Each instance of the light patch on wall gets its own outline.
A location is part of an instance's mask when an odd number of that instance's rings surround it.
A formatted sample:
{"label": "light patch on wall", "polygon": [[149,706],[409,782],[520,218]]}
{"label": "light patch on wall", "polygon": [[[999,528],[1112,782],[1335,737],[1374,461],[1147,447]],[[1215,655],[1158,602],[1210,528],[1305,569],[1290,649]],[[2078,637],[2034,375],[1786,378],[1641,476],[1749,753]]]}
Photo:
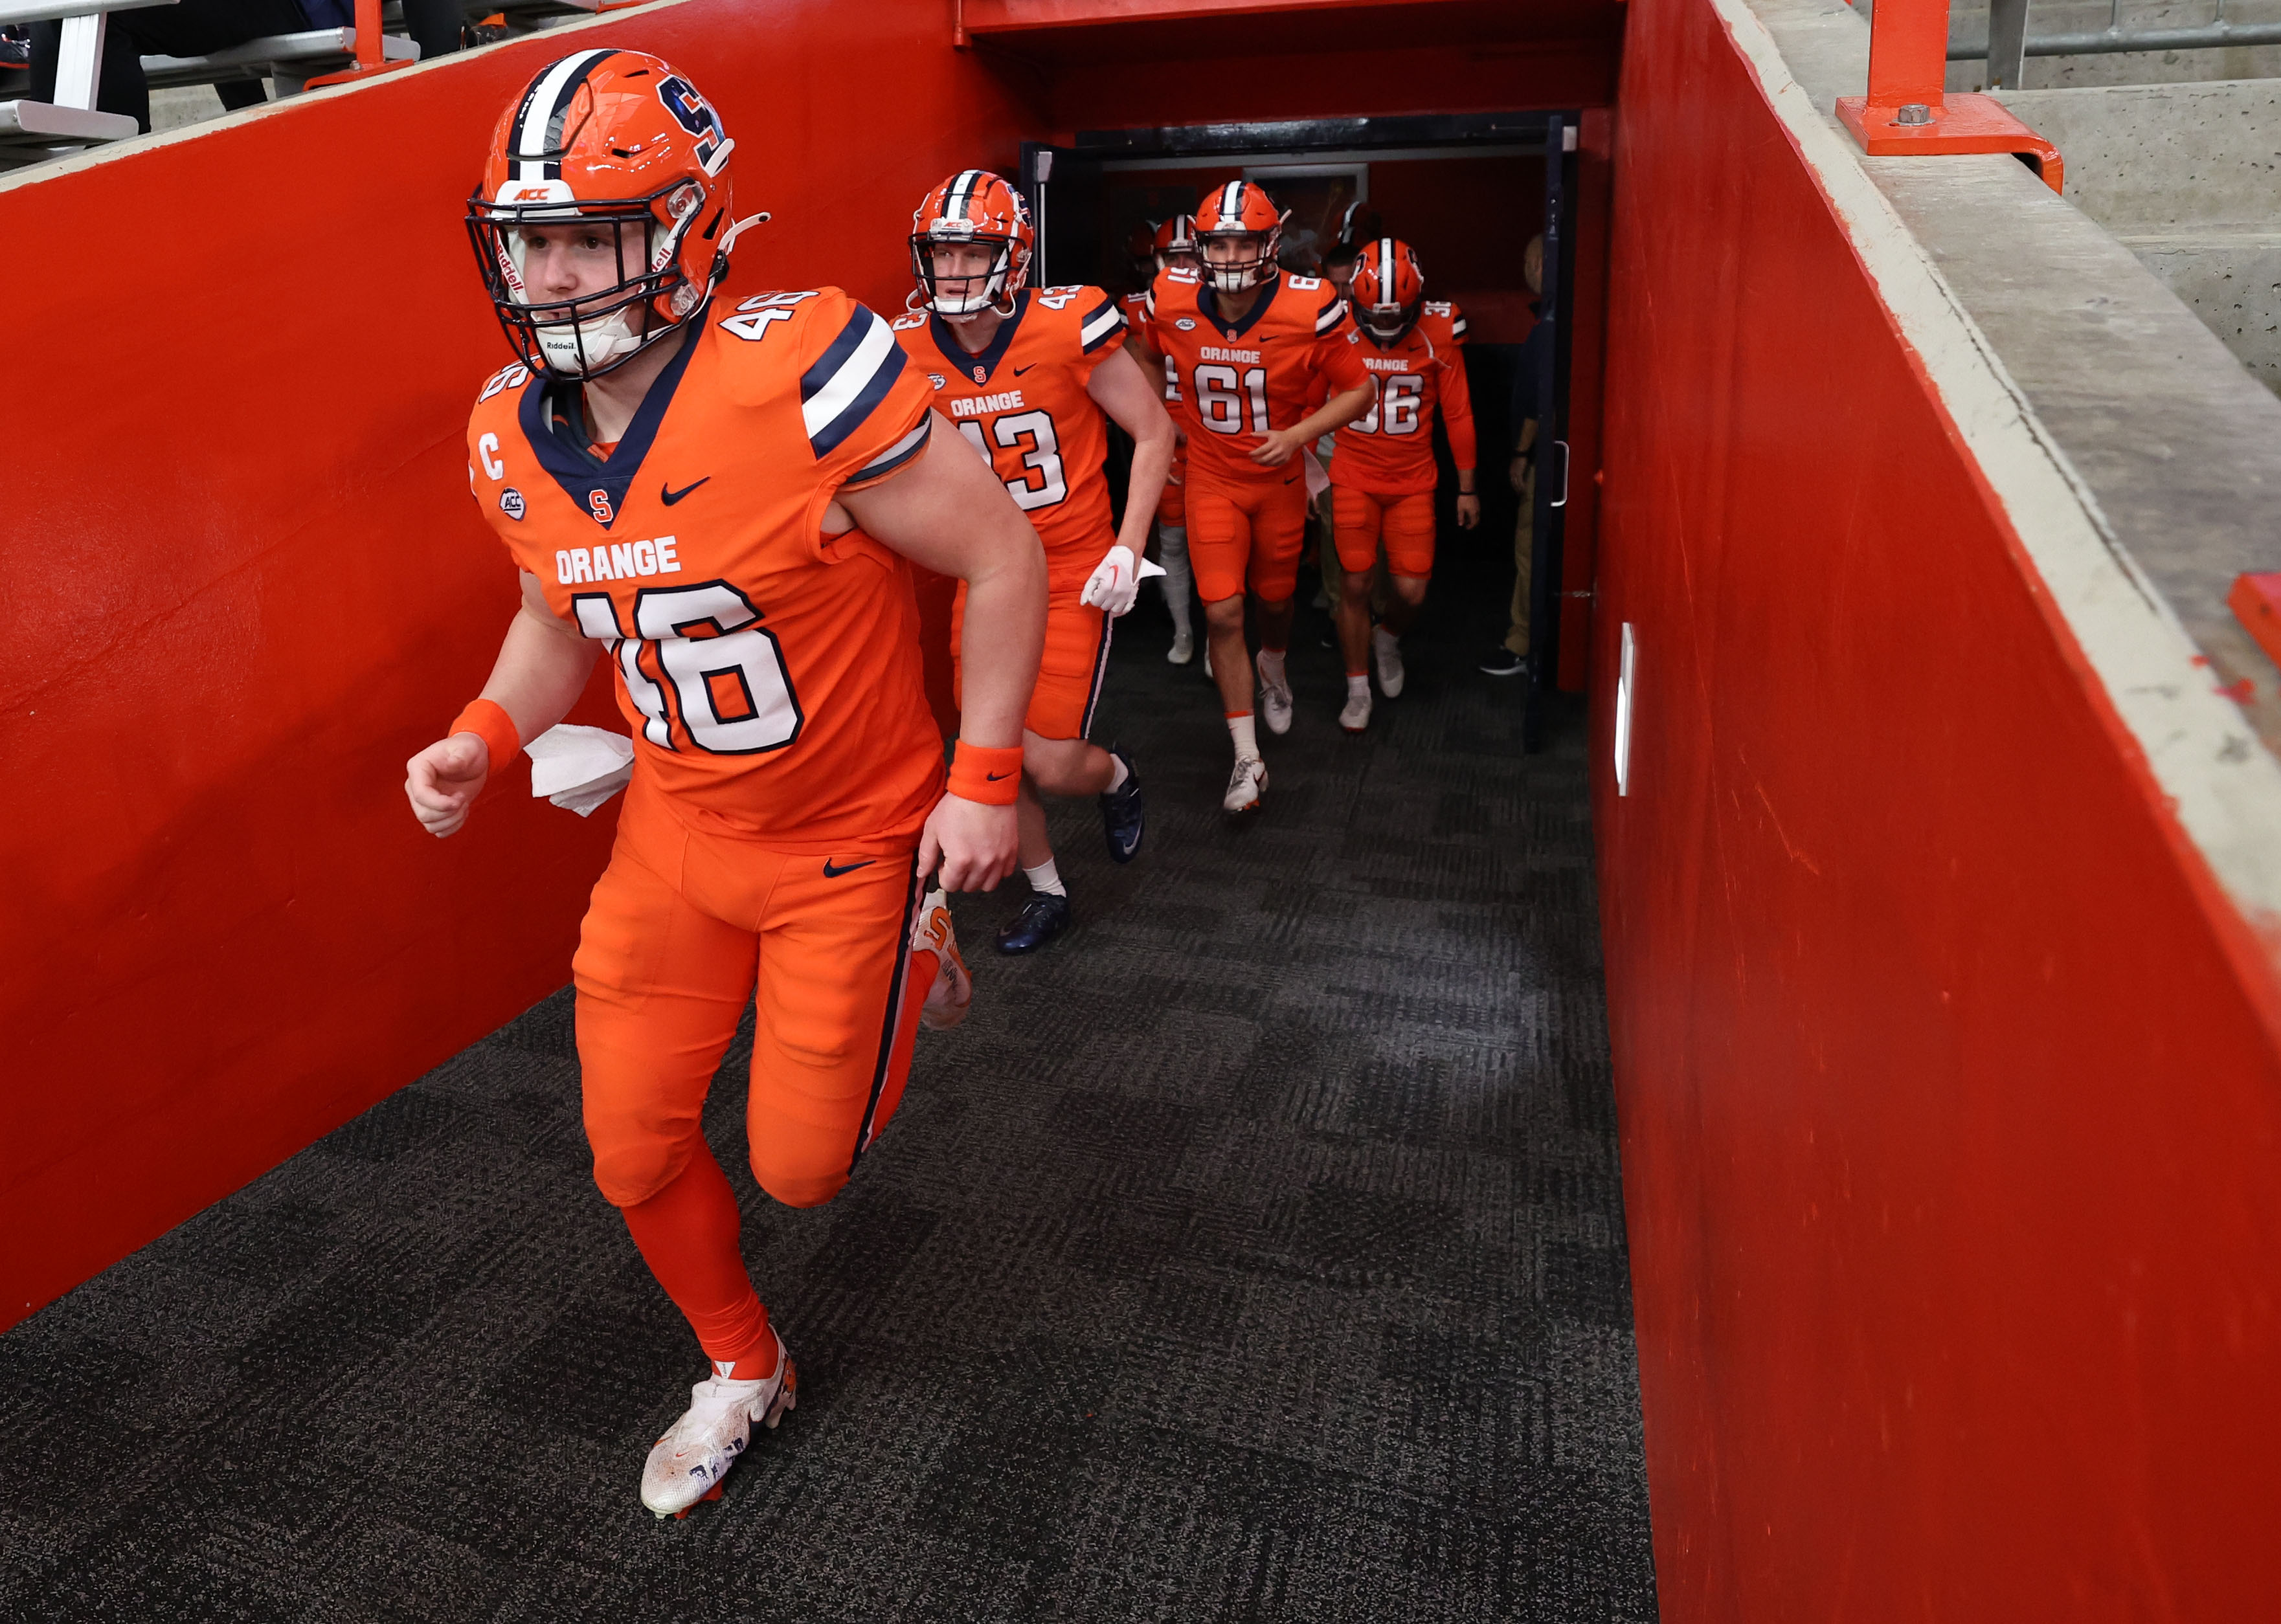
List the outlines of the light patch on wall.
{"label": "light patch on wall", "polygon": [[1613,756],[1614,771],[1619,797],[1628,796],[1628,758],[1632,735],[1635,644],[1633,625],[1627,621],[1621,625],[1620,665],[1615,704]]}

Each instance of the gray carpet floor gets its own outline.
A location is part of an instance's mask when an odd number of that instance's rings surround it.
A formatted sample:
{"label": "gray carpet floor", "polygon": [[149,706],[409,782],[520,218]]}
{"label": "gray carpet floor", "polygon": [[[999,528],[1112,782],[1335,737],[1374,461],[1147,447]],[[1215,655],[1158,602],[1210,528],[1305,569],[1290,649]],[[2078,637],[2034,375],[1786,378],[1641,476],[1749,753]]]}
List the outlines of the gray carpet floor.
{"label": "gray carpet floor", "polygon": [[1216,702],[1195,671],[1165,666],[1161,609],[1123,627],[1101,728],[1134,749],[1151,806],[1148,847],[1129,868],[1109,864],[1089,805],[1055,813],[1079,923],[1046,953],[1009,961],[987,946],[1020,888],[956,904],[978,992],[962,1030],[924,1035],[901,1112],[839,1201],[806,1212],[766,1203],[742,1166],[742,1041],[715,1088],[707,1131],[745,1201],[746,1255],[802,1369],[801,1405],[687,1521],[654,1521],[636,1498],[645,1448],[684,1403],[702,1357],[588,1177],[566,991],[0,1338],[0,1618],[25,1620],[1651,1620],[1656,1611],[1578,711],[1562,709],[1546,753],[1519,754],[1518,685],[1478,675],[1457,609],[1413,640],[1411,689],[1361,740],[1338,732],[1339,668],[1306,611],[1293,658],[1299,723],[1266,750],[1273,778],[1265,814],[1232,829],[1216,809],[1227,760]]}

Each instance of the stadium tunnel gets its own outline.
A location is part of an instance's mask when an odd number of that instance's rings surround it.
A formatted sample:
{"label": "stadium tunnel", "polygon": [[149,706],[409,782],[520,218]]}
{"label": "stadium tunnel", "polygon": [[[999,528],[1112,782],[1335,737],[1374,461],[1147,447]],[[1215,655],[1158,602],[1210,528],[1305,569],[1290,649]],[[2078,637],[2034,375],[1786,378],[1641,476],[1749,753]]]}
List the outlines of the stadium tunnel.
{"label": "stadium tunnel", "polygon": [[[1528,1583],[1464,1593],[1452,1575],[1522,1558],[1465,1546],[1479,1508],[1412,1566],[1442,1588],[1348,1596],[1373,1617],[2219,1618],[2270,1611],[2253,1551],[2281,1485],[2281,676],[2224,600],[2255,557],[2281,465],[2281,404],[2045,176],[2006,154],[1866,157],[1832,110],[1864,84],[1870,22],[1820,0],[668,0],[0,178],[0,237],[14,243],[9,387],[5,1063],[0,1091],[0,1320],[18,1350],[173,1232],[553,997],[612,830],[498,786],[466,833],[439,848],[403,812],[399,766],[483,680],[506,608],[498,560],[460,490],[467,404],[499,350],[456,219],[498,108],[560,51],[604,39],[686,64],[739,140],[739,202],[771,212],[746,284],[839,283],[881,310],[901,306],[909,204],[939,174],[978,162],[1021,174],[1041,206],[1048,276],[1105,281],[1125,213],[1236,171],[1412,186],[1491,353],[1527,319],[1512,248],[1550,221],[1561,389],[1540,667],[1403,758],[1431,806],[1567,783],[1604,1040],[1622,1180],[1610,1334],[1637,1358],[1638,1412],[1563,1481],[1580,1504],[1643,1475],[1653,1579],[1597,1583],[1581,1567],[1645,1572],[1620,1505],[1572,1549],[1537,1535]],[[25,1355],[6,1368],[13,1609],[66,1571],[62,1516],[25,1474],[66,1466],[34,1448],[65,1392]],[[1498,1385],[1496,1340],[1447,1339],[1413,1428],[1471,1404],[1550,1405],[1538,1377]],[[1345,927],[1389,964],[1413,950],[1358,904]],[[1343,1616],[1269,1589],[1224,1616]],[[1512,870],[1450,856],[1451,909]],[[1543,899],[1523,887],[1494,901],[1480,951]],[[221,1542],[199,1557],[210,1576],[285,1559]],[[1421,960],[1387,996],[1429,997],[1442,970]],[[1017,1552],[1058,1538],[1009,1512]],[[483,1208],[482,1182],[416,1198]],[[599,686],[572,720],[615,720]]]}

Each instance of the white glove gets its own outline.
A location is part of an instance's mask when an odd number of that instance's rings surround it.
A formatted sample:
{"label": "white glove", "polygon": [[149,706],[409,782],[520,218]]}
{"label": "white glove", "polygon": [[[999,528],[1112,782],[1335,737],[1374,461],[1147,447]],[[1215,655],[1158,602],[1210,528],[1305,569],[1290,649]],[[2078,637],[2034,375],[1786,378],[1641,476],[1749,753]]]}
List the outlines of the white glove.
{"label": "white glove", "polygon": [[630,739],[614,731],[562,723],[545,731],[523,747],[532,764],[532,794],[585,817],[626,785],[630,776],[634,750]]}
{"label": "white glove", "polygon": [[1079,598],[1083,604],[1102,608],[1112,620],[1131,612],[1136,601],[1140,581],[1164,573],[1161,567],[1142,558],[1137,562],[1131,550],[1120,543],[1111,547],[1088,581]]}

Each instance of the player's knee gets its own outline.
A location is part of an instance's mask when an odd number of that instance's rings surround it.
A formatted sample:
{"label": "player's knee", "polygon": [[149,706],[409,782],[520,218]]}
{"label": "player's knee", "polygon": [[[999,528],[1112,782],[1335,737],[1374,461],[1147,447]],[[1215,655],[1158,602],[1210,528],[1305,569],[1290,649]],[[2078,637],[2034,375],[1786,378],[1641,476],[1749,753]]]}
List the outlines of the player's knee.
{"label": "player's knee", "polygon": [[622,1208],[638,1205],[651,1198],[673,1181],[688,1163],[689,1148],[656,1136],[645,1140],[593,1145],[593,1175],[599,1189],[612,1205]]}
{"label": "player's knee", "polygon": [[756,1181],[764,1192],[779,1203],[794,1208],[810,1208],[827,1204],[845,1187],[850,1175],[847,1165],[836,1165],[830,1169],[789,1168],[767,1165],[756,1154],[750,1162]]}
{"label": "player's knee", "polygon": [[1372,582],[1369,571],[1347,569],[1342,577],[1341,586],[1342,599],[1345,604],[1354,606],[1365,606],[1371,595]]}
{"label": "player's knee", "polygon": [[1208,625],[1217,632],[1233,628],[1240,630],[1243,622],[1244,604],[1241,595],[1238,595],[1205,604],[1205,612]]}
{"label": "player's knee", "polygon": [[1025,739],[1025,768],[1040,793],[1056,796],[1072,796],[1094,791],[1088,780],[1096,775],[1091,758],[1100,751],[1083,739],[1048,740],[1032,735]]}
{"label": "player's knee", "polygon": [[1427,578],[1421,576],[1395,575],[1390,578],[1393,589],[1402,603],[1413,608],[1421,605],[1426,596],[1428,583]]}

